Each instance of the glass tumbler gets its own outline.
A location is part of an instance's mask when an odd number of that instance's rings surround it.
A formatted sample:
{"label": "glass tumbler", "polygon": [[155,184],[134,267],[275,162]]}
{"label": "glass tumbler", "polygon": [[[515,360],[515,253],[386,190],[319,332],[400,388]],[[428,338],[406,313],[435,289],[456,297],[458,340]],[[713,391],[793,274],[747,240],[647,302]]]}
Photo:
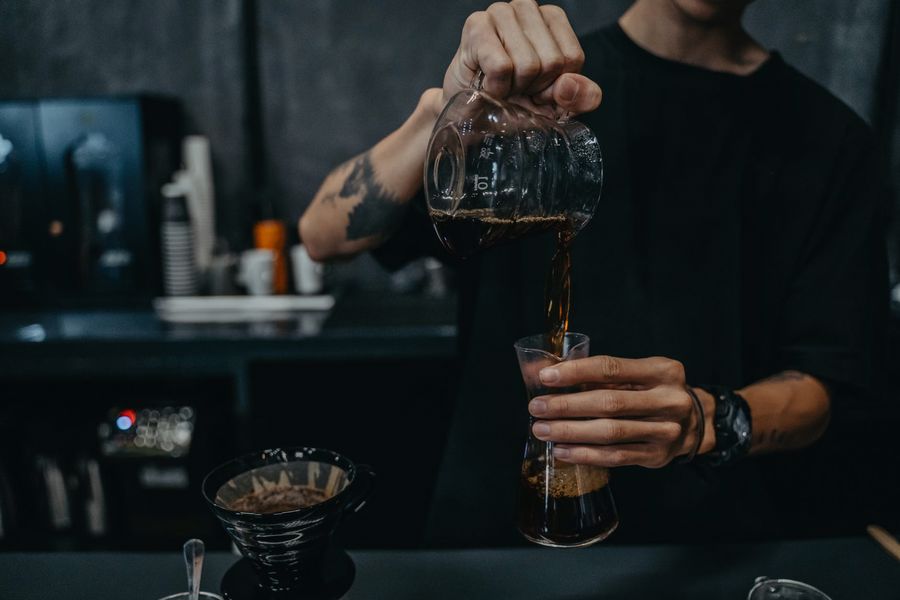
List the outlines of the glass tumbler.
{"label": "glass tumbler", "polygon": [[[517,524],[520,531],[528,540],[541,545],[553,547],[582,547],[601,541],[614,531],[618,524],[618,517],[609,484],[609,470],[601,467],[567,463],[552,456],[553,443],[540,440],[534,436],[531,430],[534,418],[529,420],[529,429],[520,476]],[[540,334],[523,338],[514,343],[529,402],[534,397],[551,393],[580,392],[580,388],[545,388],[538,377],[542,368],[564,361],[587,357],[589,353],[589,337],[579,333],[565,333],[561,358],[550,351],[547,335]]]}

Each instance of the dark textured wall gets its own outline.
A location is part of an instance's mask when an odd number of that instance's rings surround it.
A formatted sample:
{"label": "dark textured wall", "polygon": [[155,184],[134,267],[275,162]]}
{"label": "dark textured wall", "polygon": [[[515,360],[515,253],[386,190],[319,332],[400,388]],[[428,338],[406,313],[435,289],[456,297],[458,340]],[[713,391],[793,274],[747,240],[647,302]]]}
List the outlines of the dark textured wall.
{"label": "dark textured wall", "polygon": [[779,50],[789,62],[833,92],[868,120],[872,120],[877,78],[882,48],[888,33],[887,17],[891,0],[759,0],[749,6],[745,19],[748,30],[765,46]]}
{"label": "dark textured wall", "polygon": [[[490,4],[485,0],[378,0],[257,0],[258,57],[266,181],[282,218],[295,221],[330,168],[366,148],[395,127],[409,114],[422,90],[439,83],[456,46],[466,14]],[[0,0],[0,97],[116,93],[151,91],[176,95],[183,99],[192,129],[209,135],[213,144],[219,202],[219,226],[234,242],[246,239],[252,194],[248,169],[250,146],[246,135],[241,1],[235,0]],[[826,86],[868,119],[876,117],[876,84],[891,0],[758,0],[748,9],[747,26],[765,45],[780,49],[788,60]],[[579,33],[612,21],[630,4],[629,0],[561,1]]]}

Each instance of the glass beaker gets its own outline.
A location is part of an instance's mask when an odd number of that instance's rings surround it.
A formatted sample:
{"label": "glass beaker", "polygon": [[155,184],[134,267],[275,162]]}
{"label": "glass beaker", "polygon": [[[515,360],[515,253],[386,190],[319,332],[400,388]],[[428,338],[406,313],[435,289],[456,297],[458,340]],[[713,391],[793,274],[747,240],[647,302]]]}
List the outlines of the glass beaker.
{"label": "glass beaker", "polygon": [[591,218],[599,200],[603,175],[602,157],[596,135],[582,123],[564,118],[557,120],[532,112],[514,103],[496,100],[482,91],[480,74],[469,89],[460,91],[450,99],[437,120],[428,146],[425,164],[425,191],[430,216],[441,242],[449,252],[464,258],[481,248],[536,232],[557,229],[572,238]]}
{"label": "glass beaker", "polygon": [[748,596],[748,600],[831,600],[825,593],[805,583],[786,579],[774,579],[763,576],[757,578]]}
{"label": "glass beaker", "polygon": [[[601,467],[567,463],[552,456],[553,443],[540,440],[530,430],[535,419],[531,418],[520,476],[517,525],[524,537],[537,544],[554,547],[579,547],[591,545],[606,538],[618,526],[618,517],[609,484],[609,469]],[[561,358],[550,351],[549,342],[545,333],[522,338],[514,344],[529,401],[539,395],[576,392],[581,388],[545,388],[540,380],[539,373],[542,368],[564,361],[587,357],[589,353],[589,337],[579,333],[566,333]]]}

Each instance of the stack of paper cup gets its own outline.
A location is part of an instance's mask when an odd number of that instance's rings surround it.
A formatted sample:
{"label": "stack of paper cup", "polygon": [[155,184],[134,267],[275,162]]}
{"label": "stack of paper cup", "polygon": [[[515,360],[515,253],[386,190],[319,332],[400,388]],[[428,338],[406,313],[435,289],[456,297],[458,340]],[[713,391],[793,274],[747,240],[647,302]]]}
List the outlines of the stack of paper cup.
{"label": "stack of paper cup", "polygon": [[163,187],[164,205],[161,233],[164,288],[165,294],[169,296],[191,296],[198,294],[198,279],[195,266],[194,247],[194,236],[183,189],[172,183]]}

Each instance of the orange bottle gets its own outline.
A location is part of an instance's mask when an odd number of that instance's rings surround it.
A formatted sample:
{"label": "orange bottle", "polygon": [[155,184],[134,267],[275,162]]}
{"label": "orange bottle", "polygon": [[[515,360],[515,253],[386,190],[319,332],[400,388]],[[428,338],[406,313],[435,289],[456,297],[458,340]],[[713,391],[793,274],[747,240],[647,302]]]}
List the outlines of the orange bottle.
{"label": "orange bottle", "polygon": [[283,222],[275,219],[270,219],[256,222],[253,229],[254,244],[255,248],[272,250],[275,256],[273,279],[273,290],[275,294],[285,294],[288,288],[286,254],[285,256],[286,230]]}

